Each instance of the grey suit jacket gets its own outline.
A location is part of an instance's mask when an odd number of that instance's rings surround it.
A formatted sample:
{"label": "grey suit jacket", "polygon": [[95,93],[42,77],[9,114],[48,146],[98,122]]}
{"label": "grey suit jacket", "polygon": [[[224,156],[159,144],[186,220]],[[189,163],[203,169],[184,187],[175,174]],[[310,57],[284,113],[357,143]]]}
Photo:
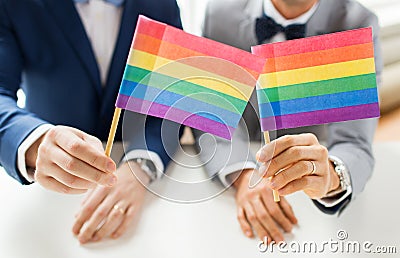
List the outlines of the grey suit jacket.
{"label": "grey suit jacket", "polygon": [[[320,141],[326,143],[330,154],[339,158],[347,165],[351,176],[353,192],[353,198],[362,191],[372,173],[374,165],[374,159],[371,146],[377,122],[376,118],[366,120],[354,121],[277,131],[274,135],[271,131],[272,138],[288,134],[295,134],[307,132],[315,133]],[[255,33],[255,19],[263,15],[263,0],[214,0],[208,5],[204,26],[204,36],[245,50],[250,51],[250,47],[258,44]],[[254,109],[258,111],[255,95],[253,95],[249,106],[245,110],[244,117],[235,133],[231,142],[217,137],[217,147],[213,148],[211,140],[203,138],[204,142],[200,157],[205,162],[205,166],[210,175],[218,173],[222,181],[226,175],[239,170],[231,171],[237,168],[249,167],[250,161],[254,161],[254,155],[250,155],[248,138],[260,141],[260,130],[258,118]],[[374,35],[376,66],[376,70],[379,81],[383,66],[378,38],[379,28],[377,17],[358,2],[351,0],[320,0],[318,8],[307,23],[306,36],[312,36],[352,29],[372,26]],[[195,136],[198,141],[203,133],[195,131]]]}

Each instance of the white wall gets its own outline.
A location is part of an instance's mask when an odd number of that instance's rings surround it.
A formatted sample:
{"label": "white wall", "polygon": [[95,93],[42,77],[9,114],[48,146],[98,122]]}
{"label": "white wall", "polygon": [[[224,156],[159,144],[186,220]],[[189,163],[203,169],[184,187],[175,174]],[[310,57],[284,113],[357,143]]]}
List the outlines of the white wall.
{"label": "white wall", "polygon": [[400,1],[398,0],[360,0],[358,1],[376,13],[379,18],[380,22],[380,25],[385,28],[392,27],[397,27],[400,23],[400,18],[399,14],[400,8]]}

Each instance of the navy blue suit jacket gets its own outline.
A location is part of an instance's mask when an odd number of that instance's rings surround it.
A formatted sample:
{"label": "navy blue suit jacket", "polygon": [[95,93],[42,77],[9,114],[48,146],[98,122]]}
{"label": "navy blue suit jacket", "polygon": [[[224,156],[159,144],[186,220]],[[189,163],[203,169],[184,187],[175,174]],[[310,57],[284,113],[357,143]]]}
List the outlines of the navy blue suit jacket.
{"label": "navy blue suit jacket", "polygon": [[[106,140],[112,118],[115,102],[138,16],[141,14],[177,27],[181,27],[179,10],[175,0],[125,0],[120,30],[105,87],[102,87],[98,67],[88,37],[72,0],[0,0],[0,163],[10,175],[22,183],[28,183],[17,170],[17,151],[19,146],[30,133],[41,124],[47,123],[72,126],[95,136],[102,140]],[[146,143],[136,143],[135,148],[146,148],[158,153],[165,165],[170,161],[160,139],[161,119],[151,118],[146,121]],[[26,109],[18,108],[16,102],[16,91],[21,88],[25,91],[26,97]],[[121,140],[121,127],[116,134],[116,140]]]}

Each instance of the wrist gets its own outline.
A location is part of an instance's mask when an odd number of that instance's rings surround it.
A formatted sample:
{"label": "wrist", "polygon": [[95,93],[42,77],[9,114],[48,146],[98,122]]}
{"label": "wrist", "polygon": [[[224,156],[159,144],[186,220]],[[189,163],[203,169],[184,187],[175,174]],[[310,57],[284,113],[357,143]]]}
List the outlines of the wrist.
{"label": "wrist", "polygon": [[335,170],[335,166],[332,161],[329,161],[329,166],[330,180],[331,178],[330,183],[329,192],[333,191],[337,189],[341,186],[340,183],[340,179],[338,174]]}
{"label": "wrist", "polygon": [[38,155],[38,149],[43,140],[44,136],[43,134],[39,139],[34,142],[27,150],[25,154],[25,159],[26,167],[29,168],[35,168],[36,166],[36,162]]}
{"label": "wrist", "polygon": [[249,177],[254,170],[252,169],[247,169],[243,170],[240,174],[240,175],[233,183],[234,188],[238,189],[240,185],[241,185],[244,180],[245,180],[249,181]]}
{"label": "wrist", "polygon": [[123,169],[132,176],[134,180],[138,180],[140,182],[145,186],[147,186],[150,184],[151,180],[150,176],[144,171],[143,170],[137,162],[133,161],[127,161],[121,165],[122,170]]}

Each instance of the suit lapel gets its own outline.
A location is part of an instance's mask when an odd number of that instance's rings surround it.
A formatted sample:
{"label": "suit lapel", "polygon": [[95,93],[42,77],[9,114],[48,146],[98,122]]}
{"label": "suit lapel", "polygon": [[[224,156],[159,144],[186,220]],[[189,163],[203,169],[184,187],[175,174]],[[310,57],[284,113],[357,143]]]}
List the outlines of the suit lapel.
{"label": "suit lapel", "polygon": [[248,0],[243,13],[242,19],[239,20],[238,29],[238,35],[237,40],[240,42],[233,44],[247,51],[250,51],[251,46],[257,45],[258,41],[256,37],[255,26],[256,18],[261,17],[263,12],[263,0]]}
{"label": "suit lapel", "polygon": [[77,11],[76,10],[73,1],[69,0],[42,0],[46,5],[58,25],[64,34],[67,41],[68,41],[89,75],[98,94],[101,95],[101,82],[99,69],[91,45]]}
{"label": "suit lapel", "polygon": [[306,36],[308,37],[313,36],[331,33],[340,30],[340,21],[342,20],[341,15],[342,17],[341,11],[344,15],[344,8],[340,8],[342,1],[319,0],[319,5],[313,16],[310,19],[307,24]]}
{"label": "suit lapel", "polygon": [[106,86],[104,89],[103,99],[102,114],[107,109],[109,109],[110,103],[114,103],[119,88],[129,52],[139,12],[137,5],[135,4],[135,0],[126,0],[125,3],[123,13],[121,20],[121,24],[120,29],[113,56],[111,62],[106,84]]}
{"label": "suit lapel", "polygon": [[246,6],[244,10],[244,12],[247,17],[255,20],[257,18],[262,16],[263,12],[263,0],[248,0]]}

